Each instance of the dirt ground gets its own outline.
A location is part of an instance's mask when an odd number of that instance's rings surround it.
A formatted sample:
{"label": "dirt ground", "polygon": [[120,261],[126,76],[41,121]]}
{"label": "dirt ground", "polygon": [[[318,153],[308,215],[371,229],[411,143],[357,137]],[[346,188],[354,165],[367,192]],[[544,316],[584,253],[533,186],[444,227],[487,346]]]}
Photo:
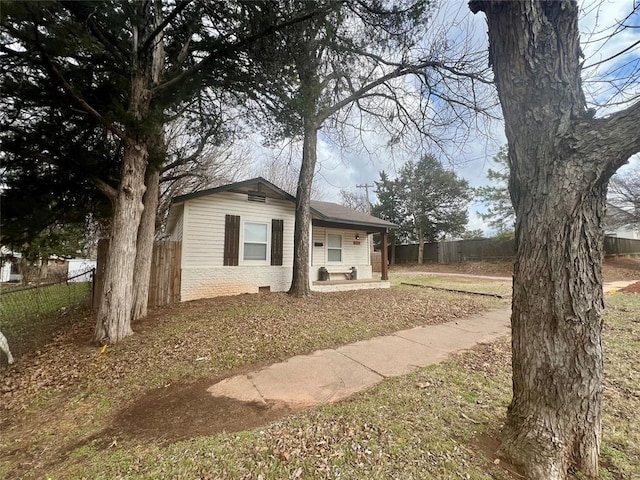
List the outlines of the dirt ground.
{"label": "dirt ground", "polygon": [[625,293],[640,293],[640,281],[639,281],[624,288],[618,291]]}
{"label": "dirt ground", "polygon": [[[493,262],[469,262],[453,264],[441,264],[429,263],[421,265],[413,264],[401,264],[390,267],[392,272],[417,271],[424,271],[448,273],[462,273],[476,275],[482,275],[502,277],[511,277],[513,270],[513,263],[510,261],[495,261]],[[631,280],[640,278],[640,258],[628,257],[606,257],[603,266],[603,275],[605,281],[610,281]]]}
{"label": "dirt ground", "polygon": [[271,402],[266,403],[244,402],[224,397],[214,397],[206,391],[215,381],[207,378],[202,380],[178,382],[147,391],[117,414],[106,429],[83,441],[88,444],[99,438],[108,445],[114,438],[124,438],[135,441],[150,441],[164,445],[201,436],[207,436],[225,432],[229,433],[247,430],[271,422],[300,410],[294,406]]}

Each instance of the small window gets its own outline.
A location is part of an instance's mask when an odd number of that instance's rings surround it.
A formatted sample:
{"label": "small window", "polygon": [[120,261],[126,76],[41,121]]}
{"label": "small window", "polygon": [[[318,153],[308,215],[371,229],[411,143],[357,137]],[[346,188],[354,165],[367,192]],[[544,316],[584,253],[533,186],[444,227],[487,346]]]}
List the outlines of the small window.
{"label": "small window", "polygon": [[244,227],[244,248],[243,259],[251,261],[266,261],[267,257],[267,224],[245,222]]}
{"label": "small window", "polygon": [[342,262],[342,235],[328,234],[327,237],[327,258],[328,262]]}

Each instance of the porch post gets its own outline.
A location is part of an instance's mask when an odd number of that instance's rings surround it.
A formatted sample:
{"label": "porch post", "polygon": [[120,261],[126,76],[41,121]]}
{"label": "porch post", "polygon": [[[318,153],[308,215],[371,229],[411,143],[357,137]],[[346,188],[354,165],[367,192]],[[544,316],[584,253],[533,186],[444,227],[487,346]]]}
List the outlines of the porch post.
{"label": "porch post", "polygon": [[381,260],[381,280],[386,281],[389,279],[388,276],[388,234],[386,228],[382,232]]}

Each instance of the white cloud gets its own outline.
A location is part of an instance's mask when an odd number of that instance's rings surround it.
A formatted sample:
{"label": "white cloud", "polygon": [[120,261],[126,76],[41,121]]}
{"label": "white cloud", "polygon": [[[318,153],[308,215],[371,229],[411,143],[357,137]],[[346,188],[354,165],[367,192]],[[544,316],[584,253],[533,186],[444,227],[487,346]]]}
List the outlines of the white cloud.
{"label": "white cloud", "polygon": [[[328,134],[321,130],[318,143],[318,173],[314,181],[323,186],[326,201],[338,201],[340,189],[356,190],[356,185],[366,183],[370,184],[379,179],[379,171],[384,170],[395,176],[397,171],[406,160],[418,156],[420,152],[398,147],[390,150],[385,147],[388,138],[380,133],[381,129],[370,125],[364,130],[352,135],[352,145],[348,148],[343,148],[333,142]],[[608,58],[639,39],[640,31],[630,29],[606,42],[606,26],[612,25],[626,17],[633,8],[634,0],[584,0],[581,5],[583,14],[580,20],[581,37],[587,63]],[[476,187],[488,184],[486,172],[492,166],[491,159],[506,142],[502,121],[494,121],[484,126],[484,131],[476,129],[465,132],[468,136],[465,142],[449,144],[441,157],[453,167],[458,175],[468,180],[471,186]],[[449,0],[442,2],[443,9],[438,11],[431,23],[432,35],[446,35],[447,41],[458,48],[471,48],[475,51],[484,53],[488,50],[485,15],[473,15],[468,9],[467,0]],[[487,233],[491,233],[476,211],[483,209],[481,205],[473,204],[470,208],[469,229],[482,228]],[[408,77],[403,80],[403,88],[415,87],[412,80]],[[261,147],[255,151],[261,156],[274,155]],[[631,161],[631,165],[640,165],[640,156],[636,155]],[[588,82],[585,87],[594,95],[598,94]],[[638,50],[627,55],[638,56]]]}

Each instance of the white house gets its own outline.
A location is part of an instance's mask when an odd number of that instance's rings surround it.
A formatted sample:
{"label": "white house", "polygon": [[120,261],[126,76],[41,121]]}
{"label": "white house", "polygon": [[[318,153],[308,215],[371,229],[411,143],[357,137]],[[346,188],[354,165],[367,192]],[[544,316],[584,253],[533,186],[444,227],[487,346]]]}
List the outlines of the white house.
{"label": "white house", "polygon": [[[289,290],[292,278],[296,198],[262,178],[248,180],[173,198],[169,213],[167,231],[171,240],[182,241],[180,301],[225,295]],[[312,201],[311,206],[312,221],[310,239],[310,281],[312,290],[327,291],[389,287],[386,254],[387,232],[394,224],[337,204]],[[376,280],[372,271],[369,235],[381,233],[383,241],[382,275]]]}

